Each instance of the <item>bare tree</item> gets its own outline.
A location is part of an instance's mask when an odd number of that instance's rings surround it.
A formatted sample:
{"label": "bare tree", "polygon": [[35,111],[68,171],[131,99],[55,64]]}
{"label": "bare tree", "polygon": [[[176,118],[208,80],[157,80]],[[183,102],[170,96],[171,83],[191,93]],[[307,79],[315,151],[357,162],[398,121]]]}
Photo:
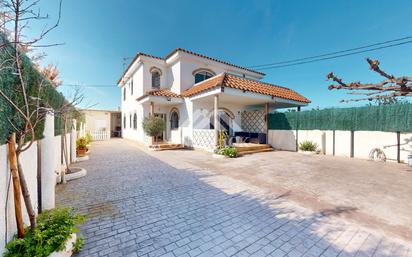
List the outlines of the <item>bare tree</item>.
{"label": "bare tree", "polygon": [[395,77],[394,75],[384,72],[379,66],[380,64],[378,60],[373,60],[366,58],[367,62],[369,63],[370,69],[376,72],[380,75],[386,79],[378,83],[365,83],[357,82],[345,83],[342,79],[338,77],[331,71],[327,76],[327,80],[332,80],[337,83],[329,86],[329,90],[337,89],[338,90],[342,89],[354,91],[347,93],[353,95],[363,95],[367,97],[362,98],[358,98],[346,100],[341,100],[341,102],[362,101],[367,100],[371,101],[376,100],[380,102],[394,102],[397,98],[401,97],[405,97],[412,96],[412,77],[408,76]]}
{"label": "bare tree", "polygon": [[[9,32],[9,39],[3,38],[0,42],[0,49],[5,57],[0,64],[0,70],[6,70],[11,74],[16,75],[16,84],[14,85],[12,93],[6,91],[0,90],[0,96],[13,108],[16,113],[16,117],[12,120],[8,117],[8,121],[16,133],[17,137],[17,146],[15,150],[18,174],[18,178],[27,212],[29,216],[31,230],[36,226],[35,214],[27,184],[23,171],[20,158],[21,154],[32,146],[36,139],[35,129],[44,120],[46,113],[50,111],[48,104],[41,97],[41,93],[49,81],[42,75],[38,81],[29,81],[23,68],[25,59],[27,60],[25,53],[29,48],[38,48],[52,46],[58,44],[50,44],[42,45],[41,42],[51,31],[58,27],[61,13],[61,0],[59,3],[59,9],[57,21],[51,26],[46,26],[36,38],[28,39],[25,35],[25,31],[29,26],[31,22],[47,19],[48,15],[43,15],[37,10],[40,0],[7,0],[2,2],[2,22],[0,27]],[[29,88],[29,83],[35,83],[35,88]],[[12,139],[10,143],[15,144]]]}

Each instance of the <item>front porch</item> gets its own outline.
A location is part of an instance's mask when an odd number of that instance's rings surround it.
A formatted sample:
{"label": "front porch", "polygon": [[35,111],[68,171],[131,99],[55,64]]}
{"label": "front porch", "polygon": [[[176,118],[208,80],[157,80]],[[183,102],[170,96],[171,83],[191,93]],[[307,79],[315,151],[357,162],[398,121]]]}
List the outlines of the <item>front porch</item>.
{"label": "front porch", "polygon": [[282,99],[260,94],[228,88],[219,88],[196,96],[192,98],[193,110],[193,147],[205,149],[211,151],[224,146],[231,146],[237,148],[239,153],[248,153],[273,150],[268,143],[268,114],[278,109],[295,107],[300,111],[300,107],[306,105],[302,103],[294,101]]}

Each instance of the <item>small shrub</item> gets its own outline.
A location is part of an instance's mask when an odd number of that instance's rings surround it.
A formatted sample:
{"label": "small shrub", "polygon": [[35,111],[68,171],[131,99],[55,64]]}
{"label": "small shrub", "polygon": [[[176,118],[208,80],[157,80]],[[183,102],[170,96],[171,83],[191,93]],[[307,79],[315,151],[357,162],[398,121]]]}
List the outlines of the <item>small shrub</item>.
{"label": "small shrub", "polygon": [[307,141],[309,140],[305,141],[304,141],[299,144],[299,150],[304,151],[312,151],[312,152],[317,150],[318,146],[317,144],[311,141]]}
{"label": "small shrub", "polygon": [[73,243],[73,247],[72,249],[73,253],[78,253],[83,248],[84,244],[84,238],[83,236],[79,236],[75,239],[77,240]]}
{"label": "small shrub", "polygon": [[218,149],[216,153],[220,155],[223,155],[230,158],[236,158],[237,156],[237,149],[233,147],[225,147]]}
{"label": "small shrub", "polygon": [[142,123],[143,129],[147,135],[153,137],[160,136],[162,135],[166,125],[163,119],[159,117],[150,116],[152,117],[145,117]]}
{"label": "small shrub", "polygon": [[[65,248],[65,243],[70,237],[72,233],[78,232],[77,226],[83,223],[85,219],[85,217],[79,214],[73,212],[73,210],[66,208],[55,208],[55,209],[42,212],[37,218],[37,226],[32,230],[26,227],[26,233],[24,238],[20,239],[15,236],[6,246],[7,251],[4,255],[4,257],[25,257],[29,256],[44,257],[49,256],[52,252],[64,250]],[[77,249],[80,249],[82,244],[81,241],[75,243]]]}
{"label": "small shrub", "polygon": [[86,150],[87,148],[87,142],[86,138],[82,137],[83,138],[78,138],[76,141],[76,149],[81,150]]}
{"label": "small shrub", "polygon": [[86,135],[84,137],[86,141],[86,144],[88,144],[93,141],[93,138],[91,134],[90,133],[86,133]]}

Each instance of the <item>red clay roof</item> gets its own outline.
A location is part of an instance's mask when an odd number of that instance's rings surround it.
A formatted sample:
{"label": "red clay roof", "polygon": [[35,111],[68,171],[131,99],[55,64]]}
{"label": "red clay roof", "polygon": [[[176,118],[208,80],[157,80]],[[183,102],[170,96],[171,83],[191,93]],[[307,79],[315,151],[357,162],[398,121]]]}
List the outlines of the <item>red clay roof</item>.
{"label": "red clay roof", "polygon": [[233,64],[229,63],[230,62],[223,61],[210,57],[181,48],[177,48],[163,58],[162,58],[140,52],[139,51],[130,63],[119,79],[117,83],[119,84],[127,72],[131,67],[134,62],[141,56],[143,56],[161,60],[166,60],[174,54],[179,51],[187,53],[196,56],[210,60],[224,64],[237,68],[256,73],[261,75],[265,75],[265,73],[264,73],[250,69]]}
{"label": "red clay roof", "polygon": [[189,97],[213,88],[218,87],[227,87],[271,96],[306,103],[310,103],[310,100],[301,95],[293,90],[288,88],[275,85],[254,80],[243,78],[226,73],[222,73],[211,78],[194,85],[194,86],[183,92],[181,95],[185,97]]}
{"label": "red clay roof", "polygon": [[138,100],[138,101],[148,96],[158,96],[171,97],[180,98],[181,96],[173,92],[168,89],[162,88],[158,89],[156,89],[148,91],[140,97],[136,99]]}

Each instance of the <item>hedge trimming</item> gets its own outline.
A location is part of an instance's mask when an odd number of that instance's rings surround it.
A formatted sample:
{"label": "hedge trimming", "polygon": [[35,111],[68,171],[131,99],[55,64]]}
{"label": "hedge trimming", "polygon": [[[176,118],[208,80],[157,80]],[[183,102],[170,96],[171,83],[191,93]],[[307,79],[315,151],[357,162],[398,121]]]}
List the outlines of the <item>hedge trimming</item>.
{"label": "hedge trimming", "polygon": [[[66,101],[63,95],[55,89],[49,81],[44,79],[39,71],[34,66],[30,59],[25,54],[21,54],[22,68],[23,76],[26,83],[26,92],[28,96],[37,96],[37,92],[43,79],[43,85],[40,91],[41,106],[45,106],[50,107],[56,110],[60,108]],[[14,127],[10,123],[11,121],[15,127],[20,128],[25,124],[18,113],[4,98],[0,96],[0,144],[4,144],[11,133],[16,132]],[[0,72],[0,89],[15,102],[19,103],[21,107],[23,103],[23,99],[20,91],[16,90],[19,86],[18,82],[18,78],[14,73],[14,69],[2,69]],[[12,66],[12,60],[9,53],[13,53],[14,49],[12,45],[9,45],[0,49],[0,61],[3,67],[7,65]],[[44,121],[42,121],[35,128],[36,139],[43,139]],[[55,117],[55,135],[60,135],[59,117]],[[0,33],[0,44],[7,42],[4,37]],[[29,99],[29,101],[34,101],[33,99]]]}
{"label": "hedge trimming", "polygon": [[402,103],[400,104],[344,108],[335,108],[320,110],[303,111],[299,112],[273,113],[269,115],[269,129],[278,130],[294,130],[298,129],[303,130],[335,130],[358,131],[367,131],[412,132],[412,103]]}

